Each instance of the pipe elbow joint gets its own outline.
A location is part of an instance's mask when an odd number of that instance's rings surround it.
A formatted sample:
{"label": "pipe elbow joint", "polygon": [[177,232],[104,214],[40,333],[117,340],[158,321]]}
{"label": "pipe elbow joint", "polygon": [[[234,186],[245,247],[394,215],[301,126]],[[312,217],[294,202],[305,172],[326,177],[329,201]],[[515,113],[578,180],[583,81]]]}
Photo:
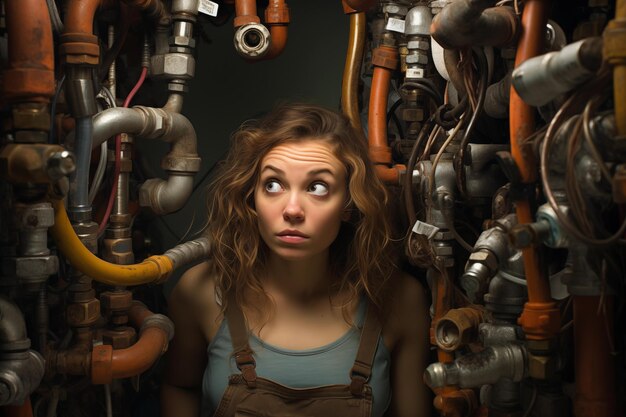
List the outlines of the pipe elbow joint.
{"label": "pipe elbow joint", "polygon": [[171,172],[167,181],[160,179],[149,179],[140,187],[139,196],[139,202],[142,207],[150,207],[155,213],[160,215],[172,213],[181,209],[193,191],[193,176]]}
{"label": "pipe elbow joint", "polygon": [[233,40],[235,48],[238,54],[244,58],[251,59],[261,59],[268,51],[271,44],[271,38],[270,31],[263,24],[255,22],[251,22],[236,28]]}
{"label": "pipe elbow joint", "polygon": [[13,353],[16,357],[12,359],[7,358],[0,361],[0,406],[23,403],[40,384],[45,372],[44,358],[37,352],[33,350],[29,350],[19,353]]}

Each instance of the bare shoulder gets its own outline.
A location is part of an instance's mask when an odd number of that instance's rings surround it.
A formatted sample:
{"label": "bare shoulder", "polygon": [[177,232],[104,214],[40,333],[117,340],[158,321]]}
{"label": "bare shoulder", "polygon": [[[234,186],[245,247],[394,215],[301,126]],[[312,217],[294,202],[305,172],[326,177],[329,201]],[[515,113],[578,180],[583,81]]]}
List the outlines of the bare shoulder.
{"label": "bare shoulder", "polygon": [[390,346],[395,346],[398,341],[408,334],[416,332],[422,333],[428,331],[430,319],[429,314],[429,303],[426,290],[419,280],[409,274],[402,271],[396,271],[393,275],[391,286],[392,287],[387,301],[387,309],[388,313],[386,317],[384,326],[386,339]]}
{"label": "bare shoulder", "polygon": [[204,262],[187,270],[181,277],[171,293],[169,301],[170,311],[175,321],[179,317],[184,320],[190,320],[198,325],[201,329],[206,339],[210,340],[219,326],[219,321],[221,309],[216,296],[216,281],[208,262]]}

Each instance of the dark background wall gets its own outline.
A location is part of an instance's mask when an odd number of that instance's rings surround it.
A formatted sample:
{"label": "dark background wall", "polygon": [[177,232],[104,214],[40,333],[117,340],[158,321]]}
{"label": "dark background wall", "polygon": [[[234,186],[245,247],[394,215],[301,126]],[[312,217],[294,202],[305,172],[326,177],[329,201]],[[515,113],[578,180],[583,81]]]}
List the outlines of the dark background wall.
{"label": "dark background wall", "polygon": [[[199,183],[205,174],[227,151],[231,133],[245,120],[256,117],[269,110],[279,101],[305,101],[340,109],[341,82],[348,37],[349,17],[343,13],[340,0],[288,0],[291,16],[287,46],[283,54],[273,60],[250,63],[238,56],[234,49],[232,19],[222,26],[216,27],[202,18],[201,25],[210,42],[199,39],[195,77],[190,83],[190,90],[186,97],[182,113],[190,119],[196,130],[202,167],[196,178],[197,188],[187,205],[179,212],[165,216],[154,222],[155,236],[164,250],[173,247],[187,231],[197,232],[205,222],[205,186],[207,182]],[[157,175],[165,176],[159,167],[160,158],[167,152],[167,144],[138,143],[138,150],[144,153],[148,169]],[[170,291],[180,272],[165,285],[166,294]]]}

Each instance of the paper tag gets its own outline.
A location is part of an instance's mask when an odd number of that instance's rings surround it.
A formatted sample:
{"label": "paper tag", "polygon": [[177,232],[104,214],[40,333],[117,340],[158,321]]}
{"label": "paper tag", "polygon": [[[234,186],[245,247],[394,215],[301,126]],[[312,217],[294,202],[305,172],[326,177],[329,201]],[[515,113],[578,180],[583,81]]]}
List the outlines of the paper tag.
{"label": "paper tag", "polygon": [[198,11],[204,14],[214,17],[216,17],[218,12],[218,4],[212,1],[208,0],[200,0],[199,3]]}
{"label": "paper tag", "polygon": [[437,227],[417,220],[412,229],[413,232],[417,234],[426,236],[428,239],[432,239],[440,229]]}
{"label": "paper tag", "polygon": [[424,69],[420,68],[407,68],[406,73],[406,78],[410,78],[415,79],[420,78],[424,78]]}
{"label": "paper tag", "polygon": [[391,31],[398,32],[404,34],[405,28],[405,21],[401,19],[393,18],[390,17],[387,22],[385,29]]}

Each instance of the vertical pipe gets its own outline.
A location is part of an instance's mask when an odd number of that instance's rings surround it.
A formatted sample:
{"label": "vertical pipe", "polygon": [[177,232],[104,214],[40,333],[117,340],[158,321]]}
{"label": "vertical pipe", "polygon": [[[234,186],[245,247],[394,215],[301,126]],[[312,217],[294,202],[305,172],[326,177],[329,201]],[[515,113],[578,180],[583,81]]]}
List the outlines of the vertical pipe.
{"label": "vertical pipe", "polygon": [[8,39],[8,68],[4,71],[2,87],[4,96],[10,103],[19,102],[40,102],[49,103],[54,93],[55,86],[54,75],[54,52],[51,22],[45,0],[6,0],[5,4]]}
{"label": "vertical pipe", "polygon": [[575,378],[576,392],[574,413],[576,417],[611,417],[616,415],[615,365],[612,356],[610,334],[613,330],[612,315],[613,296],[604,296],[604,308],[600,308],[601,296],[573,296],[575,359]]}
{"label": "vertical pipe", "polygon": [[623,42],[623,34],[626,29],[626,0],[616,0],[616,6],[615,17],[608,25],[604,35],[605,41],[605,49],[607,48],[608,40],[612,40],[609,45],[610,51],[609,61],[613,63],[614,100],[615,104],[615,117],[618,134],[623,137],[626,136],[626,47]]}
{"label": "vertical pipe", "polygon": [[[529,340],[544,340],[554,337],[559,329],[560,322],[559,313],[551,299],[549,282],[542,273],[537,252],[533,246],[523,250],[524,265],[528,287],[528,302],[520,319],[520,323],[524,329]],[[534,109],[522,101],[515,89],[511,87],[510,100],[510,130],[511,152],[521,176],[521,185],[531,183],[536,179],[536,173],[535,162],[531,150],[523,145],[524,140],[532,134],[535,128]],[[522,18],[522,32],[518,45],[515,63],[516,67],[526,60],[542,53],[547,19],[547,10],[548,2],[544,0],[530,0],[525,3]],[[516,212],[519,224],[531,223],[533,219],[529,199],[526,197],[516,201]]]}
{"label": "vertical pipe", "polygon": [[362,58],[366,32],[366,19],[364,11],[350,14],[350,23],[349,38],[343,75],[341,103],[343,112],[349,119],[353,128],[360,131],[362,129],[358,104],[358,85]]}

